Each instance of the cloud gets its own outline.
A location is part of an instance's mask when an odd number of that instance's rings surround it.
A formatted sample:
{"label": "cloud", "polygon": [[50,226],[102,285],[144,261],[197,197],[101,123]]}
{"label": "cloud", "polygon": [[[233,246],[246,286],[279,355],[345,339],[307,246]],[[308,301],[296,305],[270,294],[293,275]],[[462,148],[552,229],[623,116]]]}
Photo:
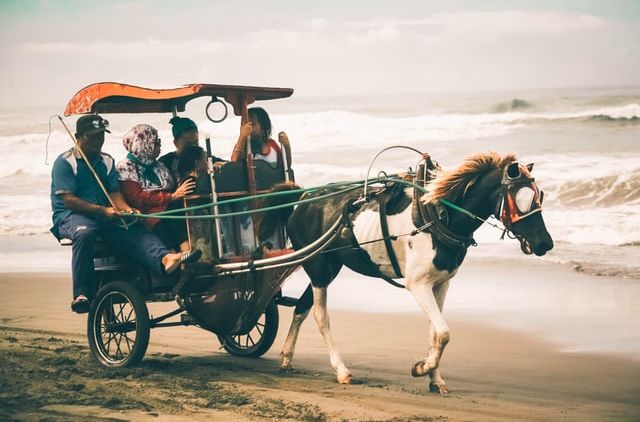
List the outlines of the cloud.
{"label": "cloud", "polygon": [[78,57],[85,57],[90,56],[127,58],[132,57],[160,57],[178,54],[183,55],[190,55],[209,54],[219,51],[224,47],[224,43],[204,40],[195,40],[173,41],[153,39],[134,41],[104,41],[82,42],[31,42],[22,44],[18,50],[26,53],[49,54],[72,54]]}
{"label": "cloud", "polygon": [[405,34],[430,32],[434,35],[452,34],[459,35],[493,37],[522,34],[535,35],[554,35],[573,32],[596,30],[606,28],[610,23],[606,20],[595,16],[549,11],[527,11],[514,10],[510,11],[476,12],[450,13],[439,13],[420,18],[377,18],[345,22],[344,27],[356,31],[365,32],[383,28],[392,28],[396,31]]}
{"label": "cloud", "polygon": [[[57,38],[36,34],[0,44],[5,61],[0,63],[0,100],[12,101],[22,85],[32,87],[32,98],[48,95],[64,96],[66,91],[76,89],[78,84],[104,80],[117,80],[151,86],[172,85],[197,81],[242,84],[295,86],[299,94],[316,95],[450,91],[640,84],[640,57],[634,43],[640,33],[638,22],[609,20],[589,15],[551,11],[506,10],[489,12],[436,13],[414,17],[375,17],[358,19],[311,17],[304,19],[289,17],[278,24],[249,28],[226,22],[231,29],[215,31],[186,22],[168,34],[165,27],[142,34],[110,29],[110,35],[94,34],[85,27],[74,28],[75,35],[57,32]],[[52,84],[50,78],[64,73],[65,78]],[[75,41],[73,37],[80,33],[94,36]],[[42,68],[48,69],[49,78],[42,78]],[[145,7],[145,2],[126,7]],[[51,29],[42,27],[41,34]],[[91,25],[88,21],[77,25]]]}

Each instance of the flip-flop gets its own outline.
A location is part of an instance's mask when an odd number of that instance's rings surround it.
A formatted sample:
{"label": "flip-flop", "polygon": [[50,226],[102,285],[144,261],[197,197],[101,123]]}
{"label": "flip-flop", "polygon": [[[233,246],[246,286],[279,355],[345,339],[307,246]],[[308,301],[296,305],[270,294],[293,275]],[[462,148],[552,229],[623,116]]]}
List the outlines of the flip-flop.
{"label": "flip-flop", "polygon": [[79,295],[79,296],[75,298],[71,304],[71,308],[73,312],[80,314],[83,314],[88,312],[90,307],[90,305],[89,301],[87,297],[83,295]]}
{"label": "flip-flop", "polygon": [[181,264],[194,262],[200,259],[201,255],[202,255],[202,251],[198,249],[186,252],[182,252],[180,255],[180,259],[173,264],[168,268],[165,271],[166,274],[170,274],[179,268]]}

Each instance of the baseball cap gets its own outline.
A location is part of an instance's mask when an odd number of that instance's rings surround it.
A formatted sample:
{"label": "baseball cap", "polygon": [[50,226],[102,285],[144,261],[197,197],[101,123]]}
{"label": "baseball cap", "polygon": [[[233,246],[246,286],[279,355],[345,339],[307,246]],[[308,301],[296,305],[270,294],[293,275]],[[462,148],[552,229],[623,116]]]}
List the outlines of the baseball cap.
{"label": "baseball cap", "polygon": [[81,135],[85,134],[90,135],[100,132],[105,131],[103,132],[112,133],[107,129],[109,126],[109,122],[100,116],[96,114],[81,116],[76,122],[76,135]]}

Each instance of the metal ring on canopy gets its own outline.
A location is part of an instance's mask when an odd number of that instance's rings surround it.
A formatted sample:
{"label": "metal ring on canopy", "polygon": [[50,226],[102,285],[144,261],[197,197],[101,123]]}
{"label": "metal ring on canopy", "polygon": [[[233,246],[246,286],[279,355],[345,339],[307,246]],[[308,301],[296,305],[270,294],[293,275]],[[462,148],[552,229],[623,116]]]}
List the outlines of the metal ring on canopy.
{"label": "metal ring on canopy", "polygon": [[[208,103],[205,109],[205,113],[208,119],[213,122],[216,123],[220,123],[226,119],[228,115],[228,108],[225,102],[216,97],[212,97],[211,101]],[[212,104],[214,104],[215,103],[221,103],[224,109],[224,113],[223,116],[219,119],[213,119],[209,113],[209,109]]]}

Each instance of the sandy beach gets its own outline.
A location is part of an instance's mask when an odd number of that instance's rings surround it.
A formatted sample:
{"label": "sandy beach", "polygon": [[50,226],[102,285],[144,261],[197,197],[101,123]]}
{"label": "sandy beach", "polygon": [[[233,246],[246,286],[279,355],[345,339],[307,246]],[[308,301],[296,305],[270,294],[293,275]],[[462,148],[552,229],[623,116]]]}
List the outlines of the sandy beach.
{"label": "sandy beach", "polygon": [[[105,370],[92,359],[85,338],[86,317],[68,312],[69,278],[67,274],[17,273],[0,275],[4,303],[0,311],[0,358],[3,362],[0,378],[0,418],[7,420],[71,420],[89,417],[95,420],[298,420],[313,421],[374,420],[412,421],[597,420],[636,420],[640,415],[640,361],[630,356],[563,352],[555,345],[529,335],[463,319],[449,318],[452,337],[440,368],[451,392],[446,397],[429,393],[426,378],[412,378],[408,370],[426,349],[425,321],[422,315],[336,311],[331,312],[334,337],[354,377],[353,385],[337,385],[329,366],[324,344],[311,318],[303,325],[292,372],[282,373],[279,369],[279,355],[292,311],[281,307],[280,331],[273,348],[261,359],[234,358],[221,350],[215,335],[191,326],[153,330],[148,354],[138,368]],[[172,304],[151,305],[151,313],[158,313]]]}
{"label": "sandy beach", "polygon": [[[457,421],[640,421],[640,0],[472,1],[259,1],[255,2],[118,0],[110,1],[0,0],[0,294],[0,421],[224,421],[390,422]],[[350,385],[338,384],[312,311],[300,330],[291,369],[281,370],[281,353],[294,315],[292,307],[279,307],[279,328],[272,347],[258,359],[228,354],[215,333],[197,327],[198,315],[174,315],[152,331],[143,360],[129,368],[106,368],[93,356],[87,336],[87,316],[72,313],[72,252],[91,245],[90,224],[68,216],[67,210],[99,219],[104,231],[113,210],[146,212],[120,218],[149,228],[156,218],[189,219],[189,249],[203,252],[186,287],[220,281],[205,261],[241,269],[217,273],[235,287],[188,298],[214,306],[231,298],[259,303],[270,300],[244,278],[264,264],[275,271],[307,258],[325,257],[327,275],[333,275],[337,260],[350,259],[349,230],[375,265],[393,267],[394,275],[437,282],[445,278],[432,268],[451,268],[460,251],[447,232],[464,237],[467,251],[447,289],[443,313],[450,337],[438,366],[449,393],[431,393],[429,377],[413,378],[411,368],[429,356],[427,310],[437,325],[440,345],[447,333],[429,293],[396,285],[357,274],[343,265],[326,292],[332,340],[353,377]],[[259,261],[308,238],[338,199],[336,190],[361,185],[360,198],[343,210],[352,227],[340,227],[332,243],[320,251],[321,238],[279,268],[278,260]],[[94,303],[90,331],[99,330],[113,355],[130,341],[112,333],[131,332],[132,321],[112,321],[131,312],[124,307],[103,311]],[[424,190],[436,210],[421,224],[404,204],[395,175],[406,174],[419,182],[428,159],[437,164],[422,189],[403,185],[412,198]],[[277,197],[248,198],[286,180],[306,189],[299,201],[256,210]],[[299,298],[311,281],[301,267],[281,285],[284,298]],[[168,248],[178,249],[184,238],[180,224],[153,227]],[[296,211],[285,231],[274,218],[278,240],[264,233],[266,213]],[[108,258],[108,280],[142,280],[145,269],[113,266]],[[141,237],[149,266],[170,265],[161,246]],[[147,304],[152,323],[181,307],[171,301]],[[132,242],[115,242],[113,252],[143,262]],[[74,239],[75,247],[61,245],[51,231],[52,225]],[[237,309],[205,309],[220,324]],[[133,295],[136,322],[146,322],[141,299]],[[76,298],[89,280],[76,265]],[[158,274],[151,285],[171,291],[173,281]],[[186,210],[173,215],[150,215],[184,205]],[[107,240],[137,236],[132,232],[103,236]],[[135,335],[146,344],[146,326]],[[523,254],[526,239],[534,254]]]}

